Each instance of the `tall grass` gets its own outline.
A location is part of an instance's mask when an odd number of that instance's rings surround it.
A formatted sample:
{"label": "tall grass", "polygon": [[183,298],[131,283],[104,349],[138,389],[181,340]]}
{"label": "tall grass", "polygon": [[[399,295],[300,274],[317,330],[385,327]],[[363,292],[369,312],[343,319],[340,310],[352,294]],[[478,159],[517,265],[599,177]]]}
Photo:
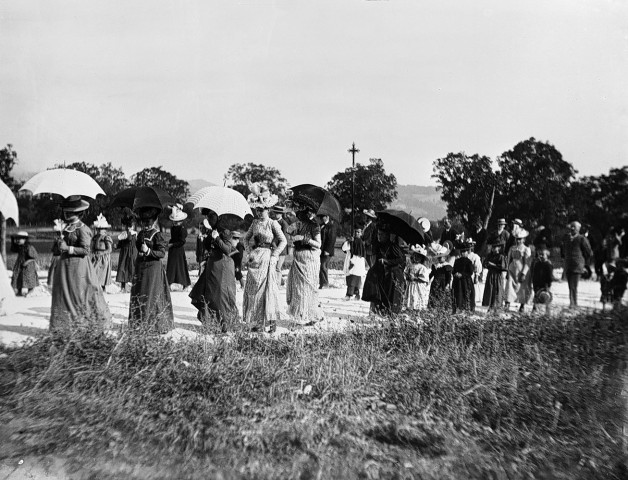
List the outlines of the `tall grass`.
{"label": "tall grass", "polygon": [[[52,453],[72,457],[99,478],[107,478],[102,467],[109,458],[127,466],[125,478],[512,478],[627,478],[620,424],[625,406],[619,401],[623,384],[628,317],[625,312],[579,316],[568,320],[539,317],[489,318],[480,321],[441,314],[424,315],[421,323],[407,322],[330,334],[287,336],[275,339],[238,332],[233,336],[175,342],[157,337],[133,336],[129,332],[118,338],[79,333],[69,338],[44,337],[22,349],[11,352],[2,362],[0,387],[3,429],[13,446],[5,456]],[[86,467],[86,458],[96,459]]]}

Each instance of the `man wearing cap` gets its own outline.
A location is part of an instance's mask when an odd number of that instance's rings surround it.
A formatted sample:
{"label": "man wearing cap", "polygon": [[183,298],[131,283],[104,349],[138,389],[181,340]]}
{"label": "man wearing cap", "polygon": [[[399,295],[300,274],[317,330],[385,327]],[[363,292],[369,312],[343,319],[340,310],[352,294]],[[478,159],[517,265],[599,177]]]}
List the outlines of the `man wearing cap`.
{"label": "man wearing cap", "polygon": [[321,218],[321,264],[319,276],[319,289],[325,288],[329,286],[328,271],[329,262],[334,255],[336,239],[336,226],[330,221],[330,217],[327,215],[322,215]]}
{"label": "man wearing cap", "polygon": [[[283,217],[286,211],[286,207],[276,205],[271,208],[270,217],[278,222],[289,244],[290,242],[289,236],[287,232],[289,224]],[[278,281],[280,286],[285,284],[282,274],[282,267],[286,258],[288,249],[287,243],[286,247],[280,252],[276,266],[277,275]],[[274,241],[276,247],[279,241],[280,240],[276,239]]]}
{"label": "man wearing cap", "polygon": [[376,260],[376,249],[375,247],[377,231],[374,221],[376,219],[376,215],[373,209],[365,209],[363,211],[366,221],[363,231],[362,239],[365,247],[365,257],[368,267],[372,267]]}

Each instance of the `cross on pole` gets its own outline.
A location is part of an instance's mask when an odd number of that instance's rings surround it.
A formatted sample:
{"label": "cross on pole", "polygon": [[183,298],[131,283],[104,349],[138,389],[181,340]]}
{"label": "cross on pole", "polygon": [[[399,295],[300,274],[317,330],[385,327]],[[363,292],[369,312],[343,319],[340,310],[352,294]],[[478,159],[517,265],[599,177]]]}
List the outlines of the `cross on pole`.
{"label": "cross on pole", "polygon": [[361,150],[355,148],[355,142],[352,143],[352,148],[347,151],[352,154],[352,197],[351,220],[351,231],[352,237],[354,236],[355,224],[355,154]]}

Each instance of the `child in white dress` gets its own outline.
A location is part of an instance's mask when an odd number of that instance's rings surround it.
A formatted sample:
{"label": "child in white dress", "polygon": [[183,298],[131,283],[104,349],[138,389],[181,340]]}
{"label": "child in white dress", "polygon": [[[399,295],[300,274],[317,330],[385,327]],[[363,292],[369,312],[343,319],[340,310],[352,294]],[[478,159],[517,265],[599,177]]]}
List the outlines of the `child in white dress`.
{"label": "child in white dress", "polygon": [[430,271],[426,265],[427,259],[427,250],[419,245],[411,247],[411,261],[406,267],[404,274],[406,281],[406,294],[405,307],[409,310],[426,310],[429,297],[429,277]]}
{"label": "child in white dress", "polygon": [[352,240],[348,240],[343,244],[342,249],[346,254],[344,266],[343,270],[346,277],[347,289],[345,299],[347,301],[354,297],[356,300],[360,300],[360,290],[362,287],[363,278],[366,274],[365,246],[362,240],[359,236],[359,231],[356,231],[356,237]]}

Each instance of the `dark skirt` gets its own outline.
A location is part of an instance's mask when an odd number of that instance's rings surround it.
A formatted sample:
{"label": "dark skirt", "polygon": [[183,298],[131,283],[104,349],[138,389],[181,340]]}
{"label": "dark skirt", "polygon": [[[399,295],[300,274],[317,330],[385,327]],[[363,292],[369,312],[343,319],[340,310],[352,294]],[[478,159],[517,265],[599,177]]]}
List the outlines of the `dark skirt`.
{"label": "dark skirt", "polygon": [[435,275],[430,286],[428,305],[429,308],[434,308],[451,309],[452,297],[447,277],[444,275]]}
{"label": "dark skirt", "polygon": [[116,281],[120,283],[125,283],[132,282],[135,270],[135,266],[138,254],[137,246],[135,241],[119,241],[120,249],[118,267],[116,275]]}
{"label": "dark skirt", "polygon": [[50,330],[58,330],[72,331],[77,328],[86,327],[98,333],[111,325],[111,315],[105,300],[102,289],[96,278],[91,261],[86,257],[72,257],[62,254],[54,269],[50,326]]}
{"label": "dark skirt", "polygon": [[453,309],[454,313],[459,310],[475,311],[475,290],[472,278],[471,276],[465,275],[459,278],[454,275],[452,284],[453,296]]}
{"label": "dark skirt", "polygon": [[504,297],[504,279],[501,271],[489,270],[486,280],[485,285],[482,305],[491,308],[501,308]]}
{"label": "dark skirt", "polygon": [[360,289],[362,286],[362,277],[357,275],[347,275],[346,278],[346,285],[349,287]]}
{"label": "dark skirt", "polygon": [[403,273],[401,267],[397,266],[389,268],[377,262],[368,271],[364,284],[362,300],[371,302],[371,311],[375,313],[385,314],[396,314],[400,313],[402,307],[405,288]]}
{"label": "dark skirt", "polygon": [[168,252],[167,269],[166,268],[168,283],[171,284],[176,283],[182,285],[184,289],[191,284],[185,252],[184,246],[179,247],[171,247]]}
{"label": "dark skirt", "polygon": [[130,300],[129,327],[148,333],[166,333],[174,328],[174,318],[170,292],[165,270],[160,260],[144,261],[138,260],[135,267],[135,274],[131,291]]}
{"label": "dark skirt", "polygon": [[210,316],[214,315],[223,325],[239,316],[236,304],[236,283],[234,263],[230,258],[223,255],[219,258],[208,258],[204,269],[197,282],[192,289],[189,295],[194,306],[199,310],[198,317],[204,324]]}

